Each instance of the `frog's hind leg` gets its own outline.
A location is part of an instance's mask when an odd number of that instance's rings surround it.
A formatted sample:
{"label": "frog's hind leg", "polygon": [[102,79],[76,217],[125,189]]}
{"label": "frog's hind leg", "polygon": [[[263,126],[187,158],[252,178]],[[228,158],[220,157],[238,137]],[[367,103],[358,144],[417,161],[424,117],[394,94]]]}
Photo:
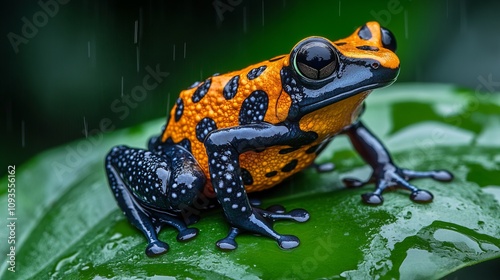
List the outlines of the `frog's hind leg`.
{"label": "frog's hind leg", "polygon": [[206,181],[201,169],[196,161],[188,151],[178,145],[156,145],[153,150],[147,150],[131,148],[124,146],[119,146],[112,149],[106,158],[106,168],[111,188],[120,207],[132,225],[141,230],[148,240],[146,252],[147,256],[156,256],[167,252],[168,248],[167,244],[158,240],[157,235],[164,225],[172,226],[180,232],[176,238],[180,241],[188,241],[197,235],[198,229],[187,228],[187,223],[191,224],[196,220],[197,216],[190,211],[183,211],[190,208],[202,192]]}
{"label": "frog's hind leg", "polygon": [[[148,245],[146,249],[146,254],[149,256],[157,256],[166,253],[169,248],[168,244],[158,240],[157,233],[160,229],[159,224],[151,219],[145,209],[138,204],[127,188],[123,180],[113,165],[111,157],[109,155],[106,159],[106,169],[110,186],[118,205],[125,215],[130,223],[140,230],[148,240]],[[110,154],[121,148],[117,147],[110,152]]]}

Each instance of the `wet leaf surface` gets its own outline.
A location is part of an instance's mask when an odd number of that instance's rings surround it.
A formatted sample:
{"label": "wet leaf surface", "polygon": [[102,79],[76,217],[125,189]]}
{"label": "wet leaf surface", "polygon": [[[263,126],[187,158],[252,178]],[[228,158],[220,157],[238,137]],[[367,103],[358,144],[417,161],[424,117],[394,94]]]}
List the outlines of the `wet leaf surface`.
{"label": "wet leaf surface", "polygon": [[[282,250],[271,240],[246,234],[238,237],[238,249],[232,252],[221,252],[215,246],[215,242],[224,237],[229,229],[219,210],[207,212],[195,226],[201,230],[199,236],[190,242],[180,243],[175,240],[176,233],[167,227],[160,234],[160,239],[170,244],[170,252],[158,258],[147,258],[144,253],[146,242],[142,235],[129,224],[117,207],[107,185],[103,165],[104,156],[113,145],[122,144],[143,148],[148,137],[158,133],[163,120],[154,121],[126,130],[97,135],[43,153],[16,170],[16,274],[6,271],[7,263],[2,263],[2,277],[29,278],[143,278],[152,277],[260,279],[295,278],[303,279],[347,277],[357,279],[367,277],[422,279],[442,277],[460,268],[500,257],[500,112],[500,97],[480,94],[449,86],[412,84],[395,86],[374,92],[369,98],[363,119],[393,153],[394,161],[402,167],[422,170],[447,168],[457,176],[452,183],[441,183],[426,179],[413,181],[420,187],[431,191],[436,198],[429,204],[414,204],[408,198],[408,193],[401,191],[385,193],[385,204],[377,207],[362,205],[360,195],[372,189],[372,185],[359,189],[344,189],[340,180],[345,176],[367,178],[371,171],[354,152],[345,137],[339,137],[321,155],[317,162],[334,162],[337,169],[333,172],[320,174],[308,169],[277,187],[256,195],[265,205],[282,204],[288,209],[306,208],[312,216],[307,223],[278,222],[275,227],[279,232],[297,235],[301,240],[300,247],[287,251]],[[3,178],[0,191],[0,205],[7,205],[7,178]],[[8,252],[7,242],[1,242],[0,253],[5,256]],[[0,218],[6,222],[8,212],[0,210]],[[7,231],[4,226],[1,230],[2,240],[7,240]],[[484,271],[485,276],[494,271]]]}

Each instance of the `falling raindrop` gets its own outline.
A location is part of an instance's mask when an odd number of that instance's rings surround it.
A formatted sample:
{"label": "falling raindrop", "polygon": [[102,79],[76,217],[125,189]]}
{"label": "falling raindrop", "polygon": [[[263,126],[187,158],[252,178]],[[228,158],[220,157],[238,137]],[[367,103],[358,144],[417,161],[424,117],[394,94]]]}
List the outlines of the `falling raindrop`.
{"label": "falling raindrop", "polygon": [[134,27],[134,44],[137,44],[138,42],[138,20],[135,20]]}
{"label": "falling raindrop", "polygon": [[88,138],[88,128],[85,116],[83,117],[84,129],[85,138]]}
{"label": "falling raindrop", "polygon": [[134,25],[134,43],[136,46],[136,71],[139,72],[140,66],[140,60],[139,41],[139,20],[135,20]]}
{"label": "falling raindrop", "polygon": [[183,57],[185,60],[186,56],[186,42],[184,42],[184,48]]}
{"label": "falling raindrop", "polygon": [[339,9],[338,14],[339,18],[341,15],[341,1],[339,0],[339,1],[338,11]]}
{"label": "falling raindrop", "polygon": [[287,6],[286,5],[286,0],[283,0],[283,7]]}
{"label": "falling raindrop", "polygon": [[124,93],[124,78],[125,77],[121,76],[121,97],[123,97]]}
{"label": "falling raindrop", "polygon": [[139,46],[137,46],[136,49],[136,56],[137,70],[136,68],[137,72],[139,72],[140,64],[140,57]]}
{"label": "falling raindrop", "polygon": [[173,48],[173,61],[175,61],[176,51],[176,47],[174,43]]}

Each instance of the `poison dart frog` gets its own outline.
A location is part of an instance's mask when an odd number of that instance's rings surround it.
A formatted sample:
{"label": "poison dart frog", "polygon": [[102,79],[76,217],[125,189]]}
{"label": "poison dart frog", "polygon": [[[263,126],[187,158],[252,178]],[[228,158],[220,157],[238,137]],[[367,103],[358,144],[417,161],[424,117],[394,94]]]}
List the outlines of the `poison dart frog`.
{"label": "poison dart frog", "polygon": [[361,195],[366,204],[382,204],[384,189],[398,187],[410,191],[410,199],[416,202],[430,202],[434,198],[432,194],[409,183],[410,179],[427,177],[440,181],[450,181],[454,177],[447,170],[415,171],[401,168],[394,164],[388,151],[376,136],[366,128],[360,118],[364,108],[364,100],[373,89],[391,85],[398,76],[400,63],[396,53],[396,41],[392,33],[375,22],[368,22],[346,38],[334,42],[322,37],[308,37],[297,43],[288,54],[275,57],[240,70],[220,75],[216,74],[183,90],[172,109],[161,134],[150,139],[147,150],[120,146],[113,147],[104,161],[110,186],[119,206],[129,221],[145,235],[148,241],[147,256],[156,256],[167,252],[169,245],[159,240],[157,234],[165,224],[178,229],[177,240],[182,241],[189,240],[198,234],[198,229],[187,227],[198,220],[200,210],[220,205],[230,228],[228,235],[216,243],[219,248],[229,250],[237,248],[236,236],[242,232],[248,232],[274,239],[282,249],[290,249],[299,245],[299,239],[292,235],[283,235],[272,229],[275,220],[308,221],[309,215],[305,209],[295,209],[288,212],[280,206],[263,209],[252,203],[246,194],[271,188],[297,172],[314,164],[315,158],[336,135],[346,134],[362,158],[374,169],[370,179],[365,182],[355,179],[343,179],[348,187],[359,187],[369,183],[375,183],[375,191]]}

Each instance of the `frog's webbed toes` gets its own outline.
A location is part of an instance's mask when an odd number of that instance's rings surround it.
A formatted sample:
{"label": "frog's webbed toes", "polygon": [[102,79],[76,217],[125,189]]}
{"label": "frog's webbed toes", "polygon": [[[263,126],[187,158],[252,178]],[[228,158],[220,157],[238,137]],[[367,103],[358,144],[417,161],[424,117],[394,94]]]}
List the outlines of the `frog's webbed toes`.
{"label": "frog's webbed toes", "polygon": [[309,213],[304,209],[299,209],[301,208],[290,210],[292,211],[287,212],[283,206],[279,205],[274,205],[269,207],[265,210],[254,208],[257,211],[265,218],[272,221],[281,220],[292,220],[298,222],[306,222],[310,217]]}
{"label": "frog's webbed toes", "polygon": [[197,235],[199,231],[197,228],[186,228],[184,229],[179,231],[177,238],[178,241],[188,241],[197,236]]}
{"label": "frog's webbed toes", "polygon": [[433,200],[433,196],[430,192],[425,190],[419,189],[420,190],[413,191],[410,196],[410,199],[415,202],[420,203],[427,203],[432,201]]}
{"label": "frog's webbed toes", "polygon": [[452,173],[446,170],[441,170],[421,171],[417,171],[405,169],[401,169],[401,170],[405,177],[409,179],[409,180],[417,178],[431,178],[438,181],[447,182],[452,181],[454,177]]}
{"label": "frog's webbed toes", "polygon": [[382,195],[375,193],[366,193],[361,195],[362,199],[363,202],[370,205],[378,205],[382,204],[384,200],[382,196]]}
{"label": "frog's webbed toes", "polygon": [[295,236],[291,235],[282,235],[277,241],[279,246],[283,249],[292,249],[298,246],[300,243],[299,239]]}
{"label": "frog's webbed toes", "polygon": [[151,242],[150,242],[147,247],[145,251],[146,255],[150,257],[155,257],[161,255],[165,253],[169,250],[169,248],[168,244],[159,240],[155,240]]}

